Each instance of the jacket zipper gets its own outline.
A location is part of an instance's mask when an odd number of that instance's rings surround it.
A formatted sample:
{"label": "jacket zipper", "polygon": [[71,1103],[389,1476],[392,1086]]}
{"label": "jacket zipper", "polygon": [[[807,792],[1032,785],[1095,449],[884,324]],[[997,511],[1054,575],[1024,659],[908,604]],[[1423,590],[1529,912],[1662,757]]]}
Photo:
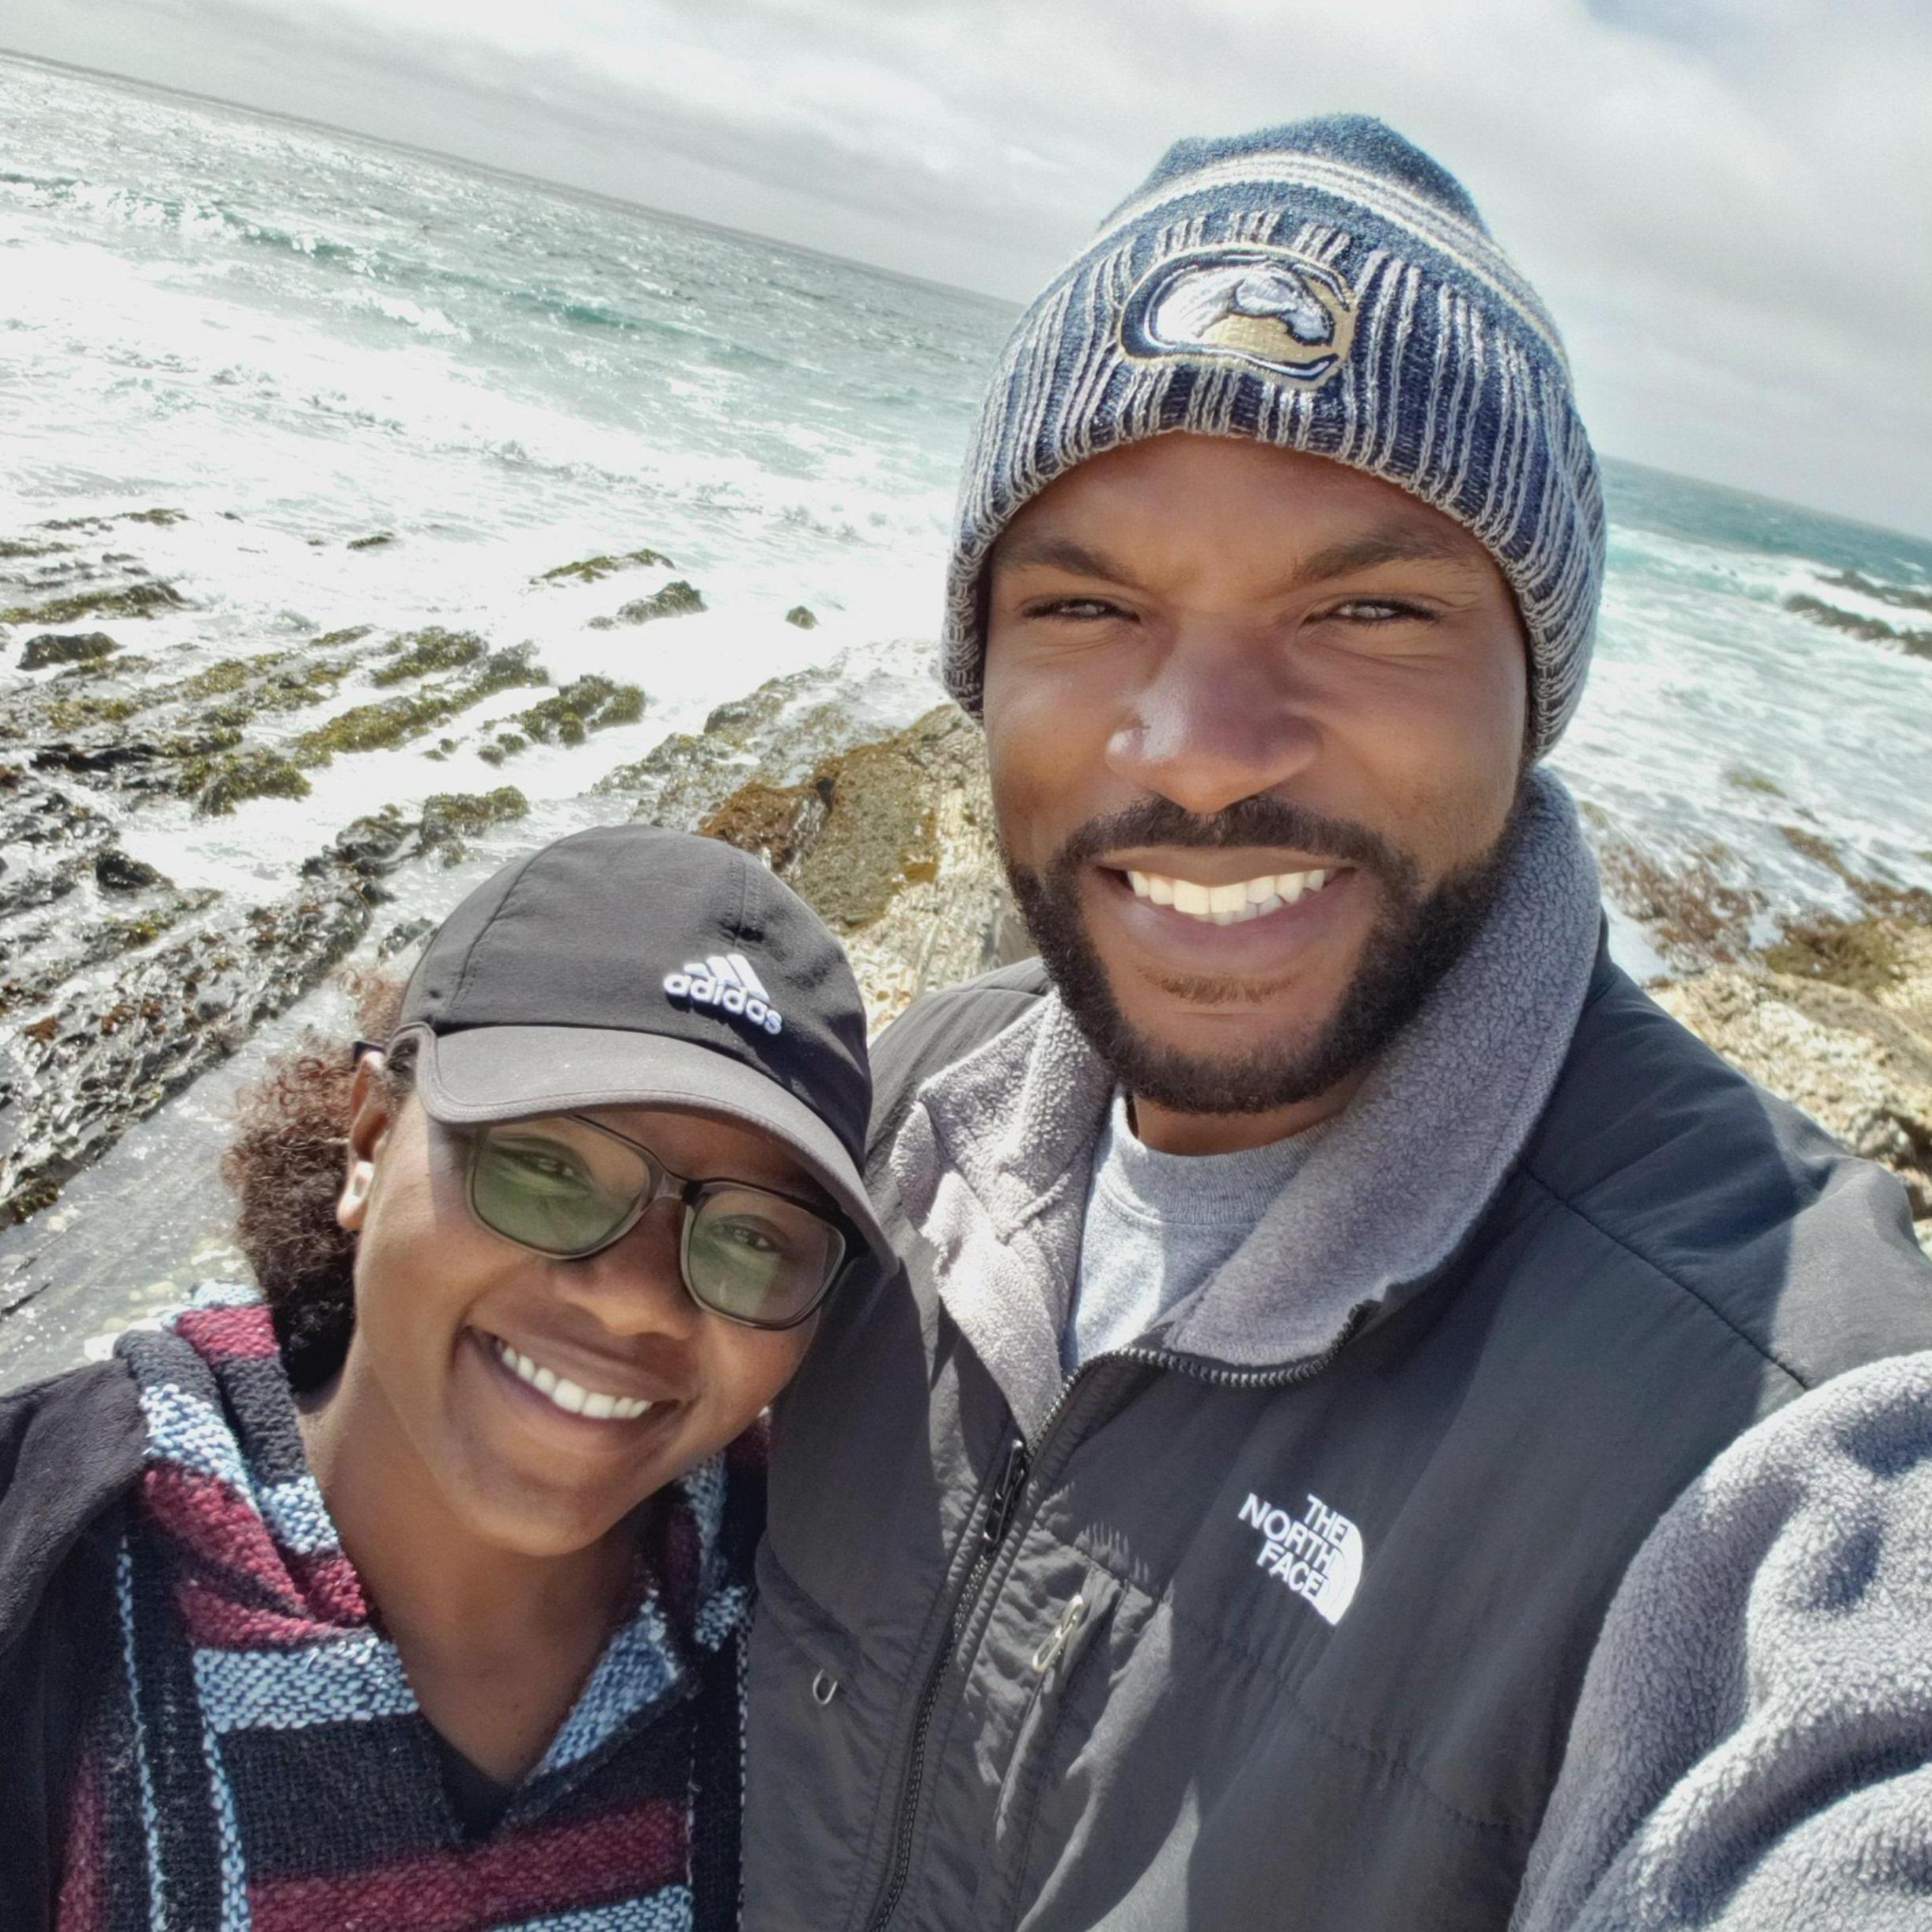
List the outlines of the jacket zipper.
{"label": "jacket zipper", "polygon": [[866,1923],[867,1932],[887,1932],[910,1875],[913,1842],[922,1791],[925,1752],[945,1675],[994,1566],[1002,1551],[1032,1473],[1076,1392],[1094,1370],[1118,1364],[1171,1370],[1222,1388],[1257,1388],[1291,1386],[1309,1380],[1327,1369],[1359,1327],[1364,1311],[1357,1311],[1323,1354],[1282,1369],[1244,1370],[1222,1367],[1157,1349],[1132,1348],[1110,1351],[1086,1362],[1064,1381],[1030,1449],[1024,1439],[1015,1438],[986,1504],[979,1532],[980,1546],[957,1597],[942,1643],[924,1683],[896,1816],[892,1866],[876,1907]]}

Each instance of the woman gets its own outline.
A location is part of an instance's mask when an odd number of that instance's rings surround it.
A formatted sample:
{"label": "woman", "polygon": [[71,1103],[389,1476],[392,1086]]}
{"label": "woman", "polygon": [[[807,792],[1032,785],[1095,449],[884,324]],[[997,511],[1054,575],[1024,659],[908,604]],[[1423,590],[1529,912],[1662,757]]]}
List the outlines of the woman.
{"label": "woman", "polygon": [[252,1099],[227,1163],[258,1287],[211,1286],[157,1331],[124,1336],[114,1358],[0,1402],[0,1926],[79,1932],[252,1926],[253,1932],[724,1926],[737,1923],[741,1648],[763,1501],[759,1416],[798,1362],[823,1299],[884,1244],[858,1174],[870,1091],[860,998],[838,945],[806,907],[754,861],[716,842],[625,825],[569,837],[504,869],[465,900],[432,938],[405,991],[377,988],[363,1015],[378,1043],[286,1064]]}

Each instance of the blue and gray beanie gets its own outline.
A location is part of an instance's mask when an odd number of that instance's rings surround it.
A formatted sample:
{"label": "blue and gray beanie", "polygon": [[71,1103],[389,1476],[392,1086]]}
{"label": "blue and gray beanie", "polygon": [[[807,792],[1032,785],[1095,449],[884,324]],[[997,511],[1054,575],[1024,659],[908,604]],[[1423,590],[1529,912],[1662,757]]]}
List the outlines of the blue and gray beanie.
{"label": "blue and gray beanie", "polygon": [[1578,705],[1589,660],[1604,562],[1604,525],[1597,462],[1576,411],[1562,341],[1540,301],[1498,248],[1461,184],[1428,157],[1371,117],[1324,117],[1233,138],[1180,142],[1021,318],[998,365],[967,462],[951,563],[941,666],[949,690],[969,711],[978,711],[984,648],[979,581],[991,545],[1022,506],[1078,463],[1114,447],[1175,431],[1246,438],[1329,458],[1375,475],[1419,497],[1463,525],[1492,554],[1516,595],[1530,643],[1532,745],[1539,756],[1554,744]]}

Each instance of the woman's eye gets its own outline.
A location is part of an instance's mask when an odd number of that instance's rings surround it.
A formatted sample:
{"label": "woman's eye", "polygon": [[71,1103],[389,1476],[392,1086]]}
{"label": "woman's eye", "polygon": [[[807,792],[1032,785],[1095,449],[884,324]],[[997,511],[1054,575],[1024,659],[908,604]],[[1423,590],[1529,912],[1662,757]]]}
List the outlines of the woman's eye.
{"label": "woman's eye", "polygon": [[741,1220],[735,1220],[723,1224],[714,1231],[718,1238],[758,1253],[777,1253],[782,1251],[782,1244],[772,1231],[760,1224]]}
{"label": "woman's eye", "polygon": [[527,1178],[555,1185],[583,1186],[586,1181],[581,1165],[570,1155],[535,1146],[500,1146],[495,1150],[497,1158],[517,1173]]}

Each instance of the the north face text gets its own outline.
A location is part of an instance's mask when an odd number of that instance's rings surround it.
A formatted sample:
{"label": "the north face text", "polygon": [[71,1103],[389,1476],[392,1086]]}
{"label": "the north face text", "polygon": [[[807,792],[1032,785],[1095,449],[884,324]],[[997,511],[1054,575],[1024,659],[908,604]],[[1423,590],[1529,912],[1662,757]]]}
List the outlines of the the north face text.
{"label": "the north face text", "polygon": [[1260,1532],[1263,1541],[1256,1563],[1294,1593],[1305,1599],[1327,1622],[1337,1624],[1351,1603],[1362,1572],[1364,1546],[1358,1526],[1311,1494],[1299,1518],[1251,1493],[1239,1510],[1240,1521]]}

